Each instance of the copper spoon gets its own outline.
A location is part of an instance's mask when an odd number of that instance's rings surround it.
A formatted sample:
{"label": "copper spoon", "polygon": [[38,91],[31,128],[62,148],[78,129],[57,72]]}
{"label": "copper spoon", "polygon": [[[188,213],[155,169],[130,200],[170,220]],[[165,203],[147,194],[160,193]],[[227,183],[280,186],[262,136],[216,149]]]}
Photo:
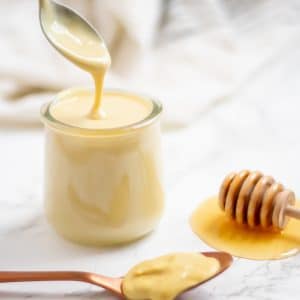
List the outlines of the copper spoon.
{"label": "copper spoon", "polygon": [[[89,283],[94,285],[99,286],[112,292],[118,296],[125,297],[122,291],[122,277],[118,278],[113,278],[94,273],[73,271],[61,271],[39,272],[22,272],[6,271],[2,271],[0,274],[0,283],[8,282],[12,282],[53,281],[77,281]],[[194,288],[215,277],[227,269],[231,265],[232,261],[232,256],[224,252],[202,252],[203,255],[217,259],[219,261],[220,267],[219,271],[214,275],[206,280],[196,285],[181,292],[182,293],[186,291]]]}

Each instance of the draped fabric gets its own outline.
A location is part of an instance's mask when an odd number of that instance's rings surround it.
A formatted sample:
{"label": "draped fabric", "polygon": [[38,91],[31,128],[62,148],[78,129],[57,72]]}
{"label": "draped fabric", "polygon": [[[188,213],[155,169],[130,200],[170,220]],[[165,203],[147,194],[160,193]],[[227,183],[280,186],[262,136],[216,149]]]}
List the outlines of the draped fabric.
{"label": "draped fabric", "polygon": [[[107,76],[105,86],[115,88],[120,88],[150,95],[161,100],[165,107],[164,125],[173,128],[189,125],[201,118],[201,114],[237,94],[252,80],[260,76],[262,86],[272,86],[272,77],[281,75],[276,70],[285,69],[295,78],[300,75],[298,68],[300,58],[297,49],[300,44],[300,2],[291,0],[286,1],[274,0],[253,1],[249,0],[153,0],[149,1],[127,0],[91,0],[87,1],[69,0],[63,2],[75,8],[89,20],[105,38],[111,53],[113,64]],[[92,81],[86,73],[69,63],[53,50],[42,35],[38,22],[38,1],[2,0],[0,6],[0,125],[39,125],[39,107],[46,101],[50,101],[58,90],[78,85],[91,85]],[[299,88],[295,79],[286,88],[286,93],[297,93]]]}

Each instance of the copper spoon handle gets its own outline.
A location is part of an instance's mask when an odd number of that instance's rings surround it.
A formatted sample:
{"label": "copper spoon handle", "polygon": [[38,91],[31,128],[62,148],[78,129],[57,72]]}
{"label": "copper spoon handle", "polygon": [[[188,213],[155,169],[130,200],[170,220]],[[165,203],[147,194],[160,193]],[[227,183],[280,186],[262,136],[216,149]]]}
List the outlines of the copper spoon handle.
{"label": "copper spoon handle", "polygon": [[85,274],[80,272],[25,272],[19,272],[7,271],[9,272],[3,271],[5,272],[0,272],[0,282],[15,282],[36,281],[86,281]]}
{"label": "copper spoon handle", "polygon": [[66,271],[58,271],[40,272],[36,271],[32,272],[20,272],[6,271],[2,271],[0,274],[0,283],[9,282],[17,282],[40,281],[77,281],[89,283],[96,285],[111,291],[118,294],[121,294],[120,285],[122,279],[116,278],[112,278],[96,274],[86,272]]}

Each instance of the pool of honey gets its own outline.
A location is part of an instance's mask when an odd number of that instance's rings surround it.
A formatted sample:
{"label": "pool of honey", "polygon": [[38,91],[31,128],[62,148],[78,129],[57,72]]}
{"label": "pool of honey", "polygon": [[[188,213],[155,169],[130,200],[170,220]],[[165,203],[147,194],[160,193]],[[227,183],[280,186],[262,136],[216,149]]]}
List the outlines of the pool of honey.
{"label": "pool of honey", "polygon": [[[281,232],[264,231],[258,228],[254,229],[250,229],[245,225],[241,226],[234,221],[227,218],[219,206],[217,197],[212,197],[201,203],[197,209],[193,213],[191,217],[190,222],[192,229],[197,236],[210,246],[216,249],[227,252],[235,256],[240,257],[257,260],[278,259],[286,258],[299,252],[300,246],[300,220],[291,219],[285,229]],[[298,200],[295,206],[300,207],[300,203]]]}

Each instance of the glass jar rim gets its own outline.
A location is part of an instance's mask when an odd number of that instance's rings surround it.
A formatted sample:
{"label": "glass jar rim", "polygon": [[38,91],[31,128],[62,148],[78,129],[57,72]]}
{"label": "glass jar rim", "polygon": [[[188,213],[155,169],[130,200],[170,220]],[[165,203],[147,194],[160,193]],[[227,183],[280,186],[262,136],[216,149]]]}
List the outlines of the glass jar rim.
{"label": "glass jar rim", "polygon": [[60,92],[55,96],[54,100],[44,104],[41,108],[40,113],[42,122],[46,125],[48,125],[52,128],[62,132],[67,132],[68,134],[79,135],[91,136],[110,135],[117,135],[129,133],[133,131],[147,126],[151,124],[160,117],[163,109],[162,105],[159,101],[152,98],[143,94],[135,93],[120,89],[105,89],[104,92],[109,93],[116,93],[122,94],[126,96],[131,96],[138,97],[144,100],[151,102],[152,106],[152,110],[150,112],[146,117],[139,121],[123,126],[116,127],[110,128],[103,128],[99,129],[95,128],[88,128],[80,127],[68,124],[61,121],[55,118],[51,113],[51,106],[58,102],[59,98],[72,91],[81,90],[83,89],[88,90],[93,90],[85,87],[78,87],[76,88],[71,88],[64,90]]}

